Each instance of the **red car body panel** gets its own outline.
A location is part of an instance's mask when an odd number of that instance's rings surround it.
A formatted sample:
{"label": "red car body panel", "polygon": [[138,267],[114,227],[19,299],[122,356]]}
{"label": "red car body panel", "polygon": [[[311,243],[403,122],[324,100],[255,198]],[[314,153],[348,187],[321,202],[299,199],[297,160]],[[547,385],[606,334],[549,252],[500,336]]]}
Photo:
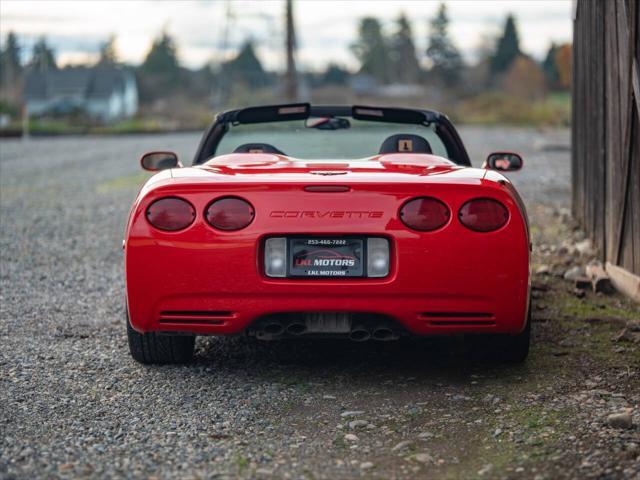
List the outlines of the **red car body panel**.
{"label": "red car body panel", "polygon": [[[156,331],[222,335],[242,333],[256,320],[268,314],[295,312],[354,312],[382,314],[394,319],[415,335],[432,335],[466,333],[519,333],[525,327],[529,298],[529,236],[524,206],[508,180],[498,172],[459,166],[444,158],[423,154],[390,154],[359,161],[339,163],[297,160],[280,155],[245,153],[219,156],[200,166],[162,171],[147,181],[134,202],[124,236],[127,301],[131,326],[140,333]],[[390,274],[384,278],[271,278],[264,275],[263,252],[266,237],[300,235],[316,236],[357,235],[386,237],[390,242]],[[430,233],[410,229],[399,219],[399,209],[407,200],[423,196],[434,197],[448,205],[452,215],[445,226]],[[252,224],[239,231],[223,231],[213,228],[204,219],[205,208],[214,199],[231,195],[247,200],[256,209]],[[462,226],[457,215],[462,204],[473,198],[493,198],[508,208],[508,222],[495,232],[479,233]],[[196,210],[196,220],[186,229],[174,232],[157,230],[144,218],[147,207],[156,200],[168,196],[186,199]]]}

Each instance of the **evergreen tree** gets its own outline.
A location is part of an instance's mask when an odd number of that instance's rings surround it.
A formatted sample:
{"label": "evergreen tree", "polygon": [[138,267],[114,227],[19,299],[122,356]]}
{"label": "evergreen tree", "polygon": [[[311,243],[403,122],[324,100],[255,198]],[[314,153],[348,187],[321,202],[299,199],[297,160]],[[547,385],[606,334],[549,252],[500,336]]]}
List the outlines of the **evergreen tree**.
{"label": "evergreen tree", "polygon": [[36,43],[33,48],[32,56],[30,64],[31,68],[41,72],[45,72],[48,70],[53,70],[57,69],[54,52],[48,45],[45,38],[41,37]]}
{"label": "evergreen tree", "polygon": [[176,78],[180,69],[175,44],[173,40],[164,30],[159,37],[154,41],[141,67],[141,71],[146,74],[158,74],[168,78],[169,77]]}
{"label": "evergreen tree", "polygon": [[542,64],[542,68],[545,75],[546,81],[549,88],[553,89],[557,88],[559,80],[559,73],[556,61],[556,56],[558,48],[556,44],[552,42],[545,58]]}
{"label": "evergreen tree", "polygon": [[380,22],[376,19],[371,17],[366,17],[361,20],[359,27],[358,40],[353,44],[351,48],[355,56],[360,62],[361,67],[359,73],[370,75],[383,83],[387,83],[390,79],[390,64],[389,51],[387,40],[383,34]]}
{"label": "evergreen tree", "polygon": [[500,74],[506,72],[509,68],[514,60],[521,54],[519,43],[519,38],[514,16],[508,14],[503,34],[498,41],[495,52],[491,59],[490,67],[493,74]]}
{"label": "evergreen tree", "polygon": [[18,43],[18,39],[14,32],[9,32],[4,48],[0,54],[0,68],[2,68],[3,76],[6,75],[14,77],[18,75],[22,70],[22,66],[20,63],[20,46]]}
{"label": "evergreen tree", "polygon": [[182,73],[177,56],[177,53],[174,41],[165,30],[153,41],[145,59],[138,69],[136,76],[137,76],[140,99],[144,102],[150,102],[166,96],[174,91],[181,86]]}
{"label": "evergreen tree", "polygon": [[448,33],[449,21],[446,10],[445,3],[440,5],[437,15],[430,22],[430,30],[428,42],[428,47],[426,53],[431,63],[431,70],[440,80],[449,85],[456,84],[460,77],[460,73],[463,66],[463,61],[460,53],[451,40]]}
{"label": "evergreen tree", "polygon": [[10,85],[16,82],[22,72],[22,67],[20,61],[20,49],[16,35],[12,32],[8,32],[4,49],[0,53],[0,86]]}
{"label": "evergreen tree", "polygon": [[116,39],[114,35],[111,35],[107,41],[101,45],[100,50],[98,64],[103,66],[107,65],[112,66],[118,63],[117,55],[115,47],[115,43]]}
{"label": "evergreen tree", "polygon": [[334,63],[328,65],[326,70],[322,77],[321,83],[328,85],[342,85],[346,84],[349,76],[349,72],[340,66]]}
{"label": "evergreen tree", "polygon": [[390,51],[390,57],[393,76],[395,80],[404,83],[415,83],[418,79],[420,73],[420,69],[417,57],[410,23],[404,14],[401,14],[397,20],[397,29],[391,40]]}
{"label": "evergreen tree", "polygon": [[254,88],[259,88],[267,85],[269,78],[256,54],[252,41],[247,40],[243,45],[235,58],[222,65],[222,75],[225,80],[231,82],[242,82]]}

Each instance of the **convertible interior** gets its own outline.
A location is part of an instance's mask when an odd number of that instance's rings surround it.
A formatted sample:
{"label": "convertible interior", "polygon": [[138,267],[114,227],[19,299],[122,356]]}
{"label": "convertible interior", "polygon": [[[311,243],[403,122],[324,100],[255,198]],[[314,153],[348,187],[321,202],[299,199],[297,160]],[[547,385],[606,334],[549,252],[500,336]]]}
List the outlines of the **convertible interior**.
{"label": "convertible interior", "polygon": [[[432,154],[432,149],[428,141],[421,136],[413,134],[395,134],[386,138],[379,149],[378,154],[405,153]],[[287,155],[277,148],[267,143],[247,143],[236,147],[233,153],[269,153],[283,155]]]}
{"label": "convertible interior", "polygon": [[[222,153],[267,153],[309,158],[361,159],[378,154],[403,153],[436,154],[450,160],[458,165],[471,166],[470,159],[462,142],[454,127],[446,116],[436,111],[406,108],[348,105],[311,105],[307,103],[289,104],[251,107],[219,113],[204,134],[194,157],[193,165],[199,165]],[[254,140],[243,125],[272,124],[282,123],[283,128],[269,133],[274,144]],[[303,122],[304,128],[319,130],[357,130],[363,133],[363,141],[357,142],[357,135],[336,135],[336,142],[320,135],[307,137],[301,132],[299,120]],[[375,141],[375,128],[386,129]],[[372,146],[386,137],[376,152]],[[289,134],[288,144],[276,145]],[[232,141],[235,135],[243,139],[236,142]],[[362,129],[364,123],[373,128]],[[307,145],[305,138],[312,139]]]}
{"label": "convertible interior", "polygon": [[248,143],[239,146],[235,149],[233,153],[269,153],[283,155],[287,155],[275,147],[269,144],[265,143]]}

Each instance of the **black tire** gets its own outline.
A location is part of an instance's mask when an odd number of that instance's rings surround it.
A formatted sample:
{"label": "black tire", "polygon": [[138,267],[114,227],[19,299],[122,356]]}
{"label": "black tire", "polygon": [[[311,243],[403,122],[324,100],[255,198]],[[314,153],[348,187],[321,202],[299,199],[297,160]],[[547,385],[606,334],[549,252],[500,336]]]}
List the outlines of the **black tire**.
{"label": "black tire", "polygon": [[529,313],[526,325],[522,332],[516,335],[502,335],[497,338],[496,347],[494,353],[499,361],[506,363],[515,364],[522,363],[527,359],[530,347],[531,327],[531,319]]}
{"label": "black tire", "polygon": [[174,364],[187,363],[192,360],[195,346],[195,336],[187,336],[159,335],[155,333],[148,333],[142,334],[134,330],[129,322],[128,311],[125,309],[128,342],[131,355],[135,360],[143,364]]}
{"label": "black tire", "polygon": [[520,333],[515,335],[482,335],[471,338],[471,358],[474,359],[494,361],[501,363],[514,364],[522,363],[527,359],[529,351],[531,334],[531,316],[529,312],[524,330]]}

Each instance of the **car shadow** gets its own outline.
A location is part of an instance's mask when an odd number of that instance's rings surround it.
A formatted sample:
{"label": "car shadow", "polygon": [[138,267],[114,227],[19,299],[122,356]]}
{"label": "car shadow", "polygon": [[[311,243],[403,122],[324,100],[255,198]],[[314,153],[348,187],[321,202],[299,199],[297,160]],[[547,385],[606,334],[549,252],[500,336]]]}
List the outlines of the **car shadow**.
{"label": "car shadow", "polygon": [[519,365],[510,365],[503,363],[498,352],[490,352],[478,347],[474,342],[455,337],[440,337],[401,339],[396,341],[369,341],[360,343],[341,339],[297,339],[266,342],[240,336],[236,337],[203,337],[198,340],[195,362],[202,366],[211,367],[212,371],[235,373],[242,371],[243,375],[289,378],[303,375],[309,382],[335,375],[345,376],[354,381],[370,381],[371,376],[395,378],[399,375],[417,379],[451,381],[456,379],[467,381],[470,375],[499,376],[507,381],[511,376],[515,379],[527,374],[529,368],[526,363]]}

